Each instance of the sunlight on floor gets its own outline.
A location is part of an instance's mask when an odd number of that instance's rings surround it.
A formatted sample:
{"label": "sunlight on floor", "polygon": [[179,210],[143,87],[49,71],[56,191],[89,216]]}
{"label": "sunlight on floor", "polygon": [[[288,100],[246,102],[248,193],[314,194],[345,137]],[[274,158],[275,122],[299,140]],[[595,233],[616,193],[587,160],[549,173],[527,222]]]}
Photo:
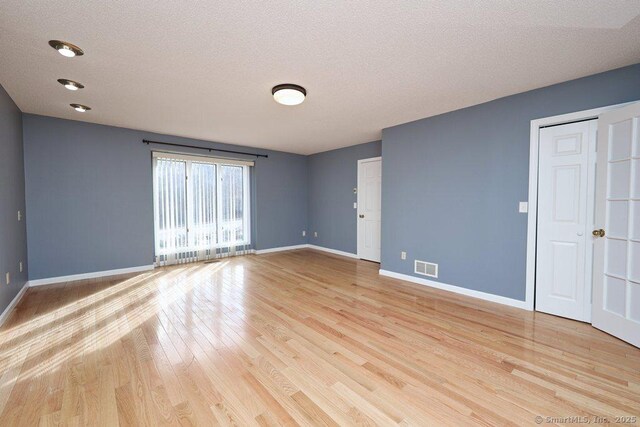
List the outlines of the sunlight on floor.
{"label": "sunlight on floor", "polygon": [[[242,292],[226,289],[239,277],[243,277],[242,265],[226,270],[229,261],[212,264],[201,264],[161,269],[150,273],[141,274],[114,284],[78,300],[7,328],[0,332],[0,373],[0,413],[19,374],[21,381],[25,381],[56,369],[63,363],[95,351],[103,349],[135,330],[141,324],[178,300],[186,300],[199,297],[194,289],[200,286],[213,286],[221,296],[219,300],[222,306],[227,299],[237,305]],[[184,314],[188,318],[191,314],[188,309]],[[73,286],[91,286],[91,284],[78,284]],[[42,292],[55,293],[51,288]],[[148,286],[151,281],[155,281],[154,287]],[[181,303],[179,309],[185,310]]]}

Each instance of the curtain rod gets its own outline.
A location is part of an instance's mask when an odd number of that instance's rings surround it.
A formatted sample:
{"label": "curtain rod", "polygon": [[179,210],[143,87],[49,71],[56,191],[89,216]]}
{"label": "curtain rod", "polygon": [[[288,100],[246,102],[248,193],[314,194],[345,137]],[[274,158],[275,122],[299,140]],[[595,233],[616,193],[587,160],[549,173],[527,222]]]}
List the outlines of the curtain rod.
{"label": "curtain rod", "polygon": [[258,158],[262,157],[263,158],[268,158],[268,154],[261,154],[245,152],[231,150],[219,149],[204,147],[189,145],[174,143],[161,142],[143,139],[142,142],[147,145],[151,144],[155,144],[171,146],[197,149],[206,150],[210,152],[213,151],[244,155],[254,156]]}

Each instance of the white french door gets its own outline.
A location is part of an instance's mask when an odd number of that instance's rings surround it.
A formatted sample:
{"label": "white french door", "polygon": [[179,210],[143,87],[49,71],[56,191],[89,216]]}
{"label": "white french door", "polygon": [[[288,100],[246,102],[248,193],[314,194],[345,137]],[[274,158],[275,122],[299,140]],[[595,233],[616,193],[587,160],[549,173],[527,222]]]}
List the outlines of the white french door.
{"label": "white french door", "polygon": [[250,209],[249,168],[253,163],[249,162],[167,153],[153,152],[153,161],[155,248],[156,263],[161,265],[196,261],[242,253],[250,249]]}
{"label": "white french door", "polygon": [[636,346],[640,346],[640,128],[640,102],[600,115],[598,127],[598,165],[596,195],[596,229],[592,231],[596,239],[594,250],[594,271],[592,325]]}

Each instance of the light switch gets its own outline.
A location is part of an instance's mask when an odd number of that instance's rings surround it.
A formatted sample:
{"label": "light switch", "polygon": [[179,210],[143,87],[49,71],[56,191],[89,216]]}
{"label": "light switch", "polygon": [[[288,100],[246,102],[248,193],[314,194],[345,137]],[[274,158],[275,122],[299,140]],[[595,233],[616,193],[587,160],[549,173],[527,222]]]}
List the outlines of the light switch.
{"label": "light switch", "polygon": [[353,208],[356,209],[357,209],[357,202],[354,202],[353,204]]}
{"label": "light switch", "polygon": [[303,229],[302,234],[303,237],[306,236],[306,230],[304,230]]}
{"label": "light switch", "polygon": [[22,272],[23,272],[23,264],[21,260],[19,263],[19,271]]}
{"label": "light switch", "polygon": [[519,202],[519,212],[522,213],[527,213],[528,211],[528,202]]}
{"label": "light switch", "polygon": [[316,232],[314,232],[314,237],[318,237],[318,233]]}
{"label": "light switch", "polygon": [[10,283],[10,274],[8,271],[6,274],[6,284],[9,285]]}

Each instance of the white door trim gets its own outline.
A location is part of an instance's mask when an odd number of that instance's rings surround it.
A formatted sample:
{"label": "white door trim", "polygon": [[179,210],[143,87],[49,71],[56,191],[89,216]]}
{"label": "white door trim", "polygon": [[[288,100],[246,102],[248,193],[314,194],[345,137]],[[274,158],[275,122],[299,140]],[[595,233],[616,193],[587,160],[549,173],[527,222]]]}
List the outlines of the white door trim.
{"label": "white door trim", "polygon": [[530,131],[529,185],[528,200],[527,248],[525,309],[532,311],[534,310],[535,277],[536,269],[537,213],[538,187],[538,171],[539,167],[538,163],[539,153],[539,129],[546,126],[563,124],[582,120],[597,119],[600,114],[633,103],[631,102],[619,104],[571,113],[531,120]]}
{"label": "white door trim", "polygon": [[[361,164],[368,162],[377,161],[382,161],[382,156],[377,157],[362,159],[357,160],[357,190],[358,194],[356,194],[357,203],[359,204],[359,197],[358,196],[361,187],[360,182],[360,168]],[[356,247],[357,245],[356,253],[357,257],[362,260],[360,251],[361,252],[359,243],[360,229],[360,222],[358,219],[359,206],[358,204],[356,211],[355,209],[357,227],[356,234],[356,240],[357,238]]]}

